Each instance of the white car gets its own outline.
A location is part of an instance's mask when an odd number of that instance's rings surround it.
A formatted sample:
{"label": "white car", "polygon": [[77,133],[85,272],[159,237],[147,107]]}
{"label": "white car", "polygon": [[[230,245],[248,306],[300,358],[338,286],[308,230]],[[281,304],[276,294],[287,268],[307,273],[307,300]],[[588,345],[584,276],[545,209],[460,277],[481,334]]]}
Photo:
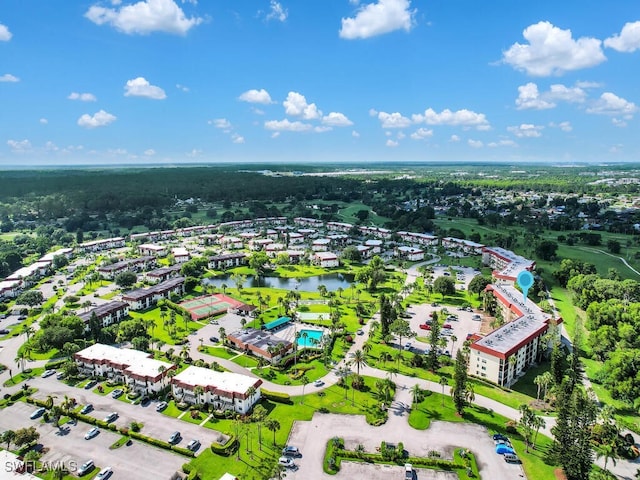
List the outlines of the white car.
{"label": "white car", "polygon": [[89,440],[93,438],[98,435],[100,431],[97,427],[93,427],[88,431],[87,432],[84,437],[86,439],[84,440]]}
{"label": "white car", "polygon": [[296,465],[292,458],[284,456],[281,456],[278,461],[278,464],[283,466],[287,468],[294,468]]}
{"label": "white car", "polygon": [[319,379],[314,382],[314,386],[319,387],[323,386],[325,383],[321,380]]}
{"label": "white car", "polygon": [[110,467],[105,467],[96,475],[95,479],[98,480],[105,480],[111,476],[113,472],[112,468]]}
{"label": "white car", "polygon": [[49,369],[45,371],[44,371],[41,376],[42,378],[46,378],[55,374],[57,370]]}
{"label": "white car", "polygon": [[77,472],[78,476],[82,476],[88,473],[94,469],[95,465],[93,460],[88,460],[80,466]]}

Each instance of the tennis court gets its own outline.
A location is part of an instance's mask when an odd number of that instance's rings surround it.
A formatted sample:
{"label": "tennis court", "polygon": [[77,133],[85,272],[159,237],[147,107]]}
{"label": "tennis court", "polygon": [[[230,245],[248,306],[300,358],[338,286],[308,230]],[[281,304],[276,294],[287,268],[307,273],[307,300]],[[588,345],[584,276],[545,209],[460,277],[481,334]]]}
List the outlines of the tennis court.
{"label": "tennis court", "polygon": [[180,306],[185,309],[190,313],[192,320],[197,320],[227,312],[230,309],[236,308],[243,303],[222,294],[215,294],[197,297],[180,303]]}

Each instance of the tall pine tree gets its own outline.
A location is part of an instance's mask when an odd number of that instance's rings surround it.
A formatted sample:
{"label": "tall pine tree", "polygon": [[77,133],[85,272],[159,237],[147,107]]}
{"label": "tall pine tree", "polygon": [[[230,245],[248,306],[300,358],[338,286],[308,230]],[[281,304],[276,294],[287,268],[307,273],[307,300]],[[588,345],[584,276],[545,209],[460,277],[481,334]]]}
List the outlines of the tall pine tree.
{"label": "tall pine tree", "polygon": [[453,401],[457,412],[461,416],[464,412],[464,408],[466,405],[466,400],[465,396],[467,391],[467,365],[468,359],[465,353],[461,349],[457,351],[454,372],[454,385],[452,392]]}

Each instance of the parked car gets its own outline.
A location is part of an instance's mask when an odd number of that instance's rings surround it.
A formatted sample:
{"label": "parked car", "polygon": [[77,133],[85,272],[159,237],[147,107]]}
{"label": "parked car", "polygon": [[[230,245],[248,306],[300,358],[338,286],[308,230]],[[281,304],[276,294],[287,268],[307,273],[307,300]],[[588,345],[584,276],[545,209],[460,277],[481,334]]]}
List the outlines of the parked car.
{"label": "parked car", "polygon": [[364,335],[364,331],[361,329],[360,329],[356,332],[358,336],[363,335]]}
{"label": "parked car", "polygon": [[99,472],[95,478],[97,480],[105,480],[109,478],[112,475],[113,471],[111,467],[105,467]]}
{"label": "parked car", "polygon": [[500,440],[504,440],[505,442],[509,438],[501,434],[497,433],[493,435],[493,440],[495,441]]}
{"label": "parked car", "polygon": [[209,338],[210,342],[215,343],[219,343],[219,339],[217,337],[213,336]]}
{"label": "parked car", "polygon": [[88,460],[80,466],[77,472],[78,476],[82,476],[92,471],[95,467],[93,460]]}
{"label": "parked car", "polygon": [[412,344],[409,342],[407,342],[403,347],[404,350],[406,351],[410,351],[412,348]]}
{"label": "parked car", "polygon": [[101,431],[97,428],[99,427],[93,427],[89,430],[88,430],[84,437],[86,439],[84,440],[89,440],[93,438],[99,434],[100,432]]}
{"label": "parked car", "polygon": [[431,330],[431,326],[428,324],[420,324],[419,327],[420,329],[425,330]]}
{"label": "parked car", "polygon": [[9,334],[9,330],[7,329],[0,329],[0,335],[4,335]]}
{"label": "parked car", "polygon": [[97,385],[97,380],[93,379],[94,380],[90,380],[84,387],[86,389],[90,389]]}
{"label": "parked car", "polygon": [[325,383],[321,380],[319,379],[314,382],[314,386],[319,387],[323,386]]}
{"label": "parked car", "polygon": [[109,414],[104,418],[104,420],[107,424],[108,423],[114,422],[118,417],[118,413],[117,412],[113,412]]}
{"label": "parked car", "polygon": [[282,454],[283,456],[296,457],[300,456],[300,452],[297,446],[287,445],[282,450]]}
{"label": "parked car", "polygon": [[405,466],[405,480],[413,480],[414,478],[414,471],[412,467],[412,464],[406,463]]}
{"label": "parked car", "polygon": [[481,320],[481,316],[477,314],[474,314],[471,319],[475,321],[479,321]]}
{"label": "parked car", "polygon": [[87,414],[93,410],[93,405],[91,404],[87,404],[83,406],[83,407],[80,411],[81,414]]}
{"label": "parked car", "polygon": [[505,453],[504,456],[504,458],[505,462],[510,463],[520,463],[520,461],[516,454]]}
{"label": "parked car", "polygon": [[167,408],[168,404],[166,401],[161,401],[163,402],[158,403],[156,407],[156,411],[160,412]]}
{"label": "parked car", "polygon": [[201,444],[199,440],[193,439],[187,445],[187,449],[194,451],[196,451],[200,448]]}
{"label": "parked car", "polygon": [[278,463],[278,464],[283,466],[287,468],[294,468],[296,465],[292,458],[284,456],[283,456],[279,458]]}
{"label": "parked car", "polygon": [[63,372],[59,372],[58,374],[57,372],[56,378],[57,380],[61,380],[65,378],[66,376],[67,375]]}
{"label": "parked car", "polygon": [[453,328],[451,324],[449,324],[445,323],[444,325],[443,323],[443,328],[446,329],[451,329]]}
{"label": "parked car", "polygon": [[52,369],[48,369],[44,371],[41,376],[42,378],[46,378],[55,374],[56,372],[57,371]]}
{"label": "parked car", "polygon": [[179,431],[174,431],[176,432],[172,433],[168,440],[168,443],[173,444],[174,444],[178,443],[181,438],[181,435]]}
{"label": "parked car", "polygon": [[111,394],[114,399],[118,398],[123,395],[124,391],[125,390],[119,389],[114,389]]}
{"label": "parked car", "polygon": [[43,415],[46,410],[44,407],[41,407],[37,409],[30,415],[31,420],[32,419],[36,419]]}

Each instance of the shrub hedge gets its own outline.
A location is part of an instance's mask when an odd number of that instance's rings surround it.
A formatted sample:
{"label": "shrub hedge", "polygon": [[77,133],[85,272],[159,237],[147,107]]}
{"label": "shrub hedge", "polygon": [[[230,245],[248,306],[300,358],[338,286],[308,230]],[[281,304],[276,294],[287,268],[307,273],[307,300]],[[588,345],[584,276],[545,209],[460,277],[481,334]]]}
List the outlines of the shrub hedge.
{"label": "shrub hedge", "polygon": [[222,444],[214,441],[211,445],[211,449],[213,453],[223,456],[228,456],[232,454],[239,445],[239,443],[235,435],[231,434],[228,439],[226,443]]}
{"label": "shrub hedge", "polygon": [[285,393],[269,391],[261,388],[262,397],[275,402],[279,403],[288,404],[292,404],[289,394]]}

